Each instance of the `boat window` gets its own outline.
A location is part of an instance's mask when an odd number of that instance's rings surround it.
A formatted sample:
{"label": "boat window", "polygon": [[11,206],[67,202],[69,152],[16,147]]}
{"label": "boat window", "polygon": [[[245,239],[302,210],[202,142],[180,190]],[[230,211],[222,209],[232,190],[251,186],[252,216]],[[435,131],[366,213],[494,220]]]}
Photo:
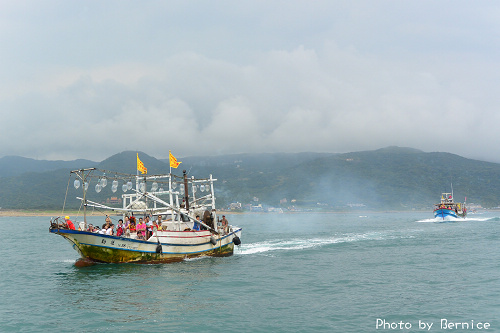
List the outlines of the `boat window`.
{"label": "boat window", "polygon": [[184,214],[181,214],[181,218],[182,222],[189,222],[189,218]]}

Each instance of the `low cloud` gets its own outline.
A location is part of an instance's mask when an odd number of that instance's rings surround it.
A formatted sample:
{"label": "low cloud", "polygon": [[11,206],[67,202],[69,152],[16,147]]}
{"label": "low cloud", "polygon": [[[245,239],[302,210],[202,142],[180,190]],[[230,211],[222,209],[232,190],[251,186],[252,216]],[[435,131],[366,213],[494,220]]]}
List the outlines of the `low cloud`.
{"label": "low cloud", "polygon": [[[351,21],[337,13],[338,20],[330,22],[325,15],[309,11],[305,11],[307,25],[294,26],[303,36],[295,39],[278,29],[293,26],[300,12],[288,11],[274,28],[264,16],[255,36],[243,32],[245,23],[255,28],[259,25],[242,22],[204,23],[213,38],[219,33],[230,39],[225,42],[214,42],[212,50],[206,45],[190,47],[197,38],[190,39],[191,33],[204,27],[190,27],[189,32],[178,32],[186,38],[186,46],[178,39],[164,49],[157,45],[149,47],[135,35],[130,43],[147,48],[142,53],[135,49],[129,56],[107,50],[98,64],[80,60],[47,63],[34,57],[29,66],[33,74],[30,78],[27,68],[16,79],[4,62],[0,71],[13,80],[1,83],[0,104],[0,155],[18,155],[43,159],[67,159],[84,158],[100,160],[123,150],[139,150],[160,158],[167,157],[169,148],[179,156],[252,152],[343,152],[373,149],[392,145],[407,146],[428,151],[446,151],[473,158],[500,161],[500,137],[496,135],[498,95],[494,89],[498,80],[497,55],[478,47],[473,53],[457,48],[460,12],[456,12],[457,21],[441,22],[448,30],[431,31],[427,28],[439,22],[435,16],[420,24],[416,21],[405,23],[394,13],[383,13],[369,4],[348,6],[337,3],[339,10],[351,14]],[[464,26],[488,33],[487,27],[475,26],[470,21]],[[281,42],[266,33],[272,31],[288,39]],[[468,33],[466,44],[483,44]],[[231,49],[232,42],[248,52],[244,55]],[[147,51],[160,50],[163,57],[147,56]],[[253,10],[277,10],[259,3]],[[438,45],[435,34],[451,38]],[[80,13],[82,19],[96,14],[88,10]],[[329,4],[320,2],[317,8],[331,9]],[[429,45],[413,45],[412,41],[427,41]],[[161,26],[159,32],[169,32],[172,27]],[[234,36],[230,24],[243,35]],[[394,24],[393,28],[383,25],[384,19]],[[341,26],[350,39],[339,34]],[[109,61],[110,54],[116,54],[116,61]],[[61,44],[61,52],[72,51]],[[235,37],[248,39],[245,45]],[[154,8],[146,8],[153,18]],[[386,49],[377,42],[388,42]],[[232,6],[229,10],[238,12],[239,8]],[[108,29],[103,20],[101,29]],[[97,39],[99,30],[92,32]],[[177,28],[184,26],[176,20]],[[12,68],[20,65],[12,61]],[[354,29],[353,22],[361,24]]]}

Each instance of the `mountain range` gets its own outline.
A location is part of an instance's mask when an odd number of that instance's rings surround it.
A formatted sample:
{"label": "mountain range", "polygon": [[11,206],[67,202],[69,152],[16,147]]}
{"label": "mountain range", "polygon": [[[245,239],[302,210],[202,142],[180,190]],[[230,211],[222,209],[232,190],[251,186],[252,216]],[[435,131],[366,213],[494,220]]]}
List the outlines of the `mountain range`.
{"label": "mountain range", "polygon": [[[389,147],[376,150],[338,154],[332,153],[297,153],[239,154],[216,156],[197,156],[178,158],[183,163],[173,173],[180,176],[183,170],[198,178],[208,177],[211,173],[218,180],[215,185],[218,204],[226,206],[233,202],[278,207],[288,207],[292,205],[300,208],[332,210],[360,209],[383,210],[429,209],[440,199],[441,193],[454,191],[455,200],[478,204],[488,208],[497,207],[500,201],[500,164],[469,159],[451,153],[435,152],[429,153],[410,148]],[[66,190],[71,188],[69,181],[70,170],[90,167],[132,174],[136,173],[136,151],[124,151],[99,162],[86,160],[64,161],[44,161],[14,156],[0,157],[0,208],[5,209],[26,209],[45,210],[60,209],[64,202],[66,208],[79,208],[80,202],[70,190],[65,202]],[[148,169],[148,174],[169,173],[169,161],[155,158],[139,151],[140,159]],[[97,202],[120,194],[102,190],[99,194],[94,193]]]}

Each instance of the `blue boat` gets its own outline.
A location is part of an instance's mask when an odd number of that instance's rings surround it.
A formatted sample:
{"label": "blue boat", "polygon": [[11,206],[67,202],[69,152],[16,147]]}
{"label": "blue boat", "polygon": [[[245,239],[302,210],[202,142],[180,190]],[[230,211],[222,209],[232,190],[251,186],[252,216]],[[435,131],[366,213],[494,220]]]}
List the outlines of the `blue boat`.
{"label": "blue boat", "polygon": [[467,211],[465,203],[455,203],[453,199],[453,193],[442,193],[441,199],[440,203],[434,205],[434,214],[435,218],[441,218],[445,219],[446,217],[459,218],[465,218],[467,214]]}

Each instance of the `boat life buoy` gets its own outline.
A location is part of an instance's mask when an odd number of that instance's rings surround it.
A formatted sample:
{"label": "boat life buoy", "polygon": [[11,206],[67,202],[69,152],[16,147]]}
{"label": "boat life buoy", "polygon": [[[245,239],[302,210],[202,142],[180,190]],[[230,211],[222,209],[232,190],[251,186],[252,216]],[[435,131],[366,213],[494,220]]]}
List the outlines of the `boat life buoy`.
{"label": "boat life buoy", "polygon": [[234,236],[233,241],[235,245],[240,245],[241,243],[241,241],[239,237],[238,236]]}

